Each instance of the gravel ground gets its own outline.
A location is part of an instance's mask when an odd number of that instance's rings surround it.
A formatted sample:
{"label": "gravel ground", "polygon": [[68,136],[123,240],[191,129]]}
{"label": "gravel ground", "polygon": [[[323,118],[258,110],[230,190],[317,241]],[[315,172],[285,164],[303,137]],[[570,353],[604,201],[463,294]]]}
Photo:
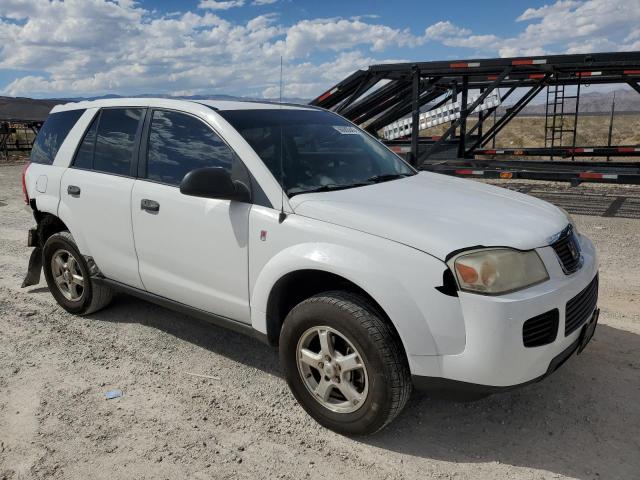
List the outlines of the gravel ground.
{"label": "gravel ground", "polygon": [[[601,323],[591,344],[580,357],[575,357],[544,382],[472,403],[455,403],[414,395],[401,416],[380,434],[364,440],[343,437],[321,428],[298,407],[281,376],[275,351],[257,342],[121,294],[109,308],[87,318],[73,317],[57,306],[44,284],[20,290],[30,250],[25,246],[25,232],[34,221],[23,208],[19,180],[20,166],[0,166],[0,469],[0,478],[288,478],[405,479],[446,478],[539,479],[543,478],[640,479],[640,219],[577,215],[578,227],[596,241],[601,258]],[[107,401],[103,394],[112,388],[122,389],[124,397]],[[625,188],[625,195],[640,196],[640,188]],[[214,376],[210,379],[192,376],[187,373]],[[596,188],[606,194],[608,186]]]}

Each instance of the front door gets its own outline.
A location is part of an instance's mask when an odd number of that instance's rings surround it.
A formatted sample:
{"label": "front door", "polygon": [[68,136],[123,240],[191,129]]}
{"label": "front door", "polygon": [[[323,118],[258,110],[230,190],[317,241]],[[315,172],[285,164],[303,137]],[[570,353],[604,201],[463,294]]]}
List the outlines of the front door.
{"label": "front door", "polygon": [[200,167],[222,167],[229,170],[235,179],[248,182],[248,175],[242,162],[211,128],[199,119],[188,114],[169,110],[156,109],[152,111],[146,136],[146,152],[141,153],[142,173],[134,185],[132,195],[132,212],[133,228],[140,275],[145,289],[154,294],[212,313],[243,322],[250,323],[248,291],[248,221],[251,205],[239,202],[186,196],[180,193],[179,184],[186,173]]}

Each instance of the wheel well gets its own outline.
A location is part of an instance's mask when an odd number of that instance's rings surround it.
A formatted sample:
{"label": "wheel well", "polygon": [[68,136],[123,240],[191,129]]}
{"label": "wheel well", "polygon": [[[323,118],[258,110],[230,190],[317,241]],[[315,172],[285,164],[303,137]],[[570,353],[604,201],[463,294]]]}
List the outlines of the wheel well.
{"label": "wheel well", "polygon": [[318,270],[299,270],[287,274],[278,280],[270,292],[267,305],[267,336],[269,341],[273,346],[278,344],[280,332],[284,321],[291,309],[304,300],[319,293],[334,290],[341,290],[357,294],[366,299],[378,312],[383,319],[388,322],[395,334],[400,338],[393,324],[380,305],[364,290],[354,283],[338,275]]}
{"label": "wheel well", "polygon": [[49,237],[54,234],[68,229],[64,222],[54,215],[47,213],[37,212],[36,217],[38,224],[38,236],[40,243],[40,247],[43,247]]}

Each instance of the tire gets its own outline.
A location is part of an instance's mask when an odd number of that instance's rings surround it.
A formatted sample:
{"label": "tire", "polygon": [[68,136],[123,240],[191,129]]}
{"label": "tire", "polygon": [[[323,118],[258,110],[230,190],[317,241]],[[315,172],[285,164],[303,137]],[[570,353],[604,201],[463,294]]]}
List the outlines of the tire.
{"label": "tire", "polygon": [[[406,404],[412,389],[410,372],[400,339],[387,321],[370,302],[358,295],[341,291],[331,291],[316,295],[305,300],[292,309],[285,319],[280,335],[279,353],[286,380],[294,396],[309,415],[322,425],[341,434],[352,435],[370,435],[383,428],[395,418]],[[321,353],[324,337],[332,340],[324,343],[334,356],[335,360],[330,360]],[[347,372],[345,367],[339,368],[341,364],[346,366],[349,358],[363,366]],[[321,357],[326,360],[321,362],[324,368],[312,364]],[[328,399],[326,393],[327,388],[331,390]]]}
{"label": "tire", "polygon": [[[87,315],[106,307],[111,301],[113,294],[112,290],[105,286],[97,284],[91,278],[86,261],[79,251],[71,234],[67,230],[51,235],[47,240],[43,248],[43,268],[48,287],[59,305],[71,314]],[[78,282],[80,277],[82,281],[82,285]]]}

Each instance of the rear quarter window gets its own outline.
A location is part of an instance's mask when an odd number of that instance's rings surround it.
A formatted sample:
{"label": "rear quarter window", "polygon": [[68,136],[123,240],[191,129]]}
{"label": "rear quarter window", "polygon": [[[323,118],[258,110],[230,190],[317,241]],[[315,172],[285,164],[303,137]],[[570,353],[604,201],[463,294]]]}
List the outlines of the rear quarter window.
{"label": "rear quarter window", "polygon": [[30,162],[49,165],[53,163],[59,149],[69,132],[83,113],[84,109],[51,113],[38,133],[31,154]]}

